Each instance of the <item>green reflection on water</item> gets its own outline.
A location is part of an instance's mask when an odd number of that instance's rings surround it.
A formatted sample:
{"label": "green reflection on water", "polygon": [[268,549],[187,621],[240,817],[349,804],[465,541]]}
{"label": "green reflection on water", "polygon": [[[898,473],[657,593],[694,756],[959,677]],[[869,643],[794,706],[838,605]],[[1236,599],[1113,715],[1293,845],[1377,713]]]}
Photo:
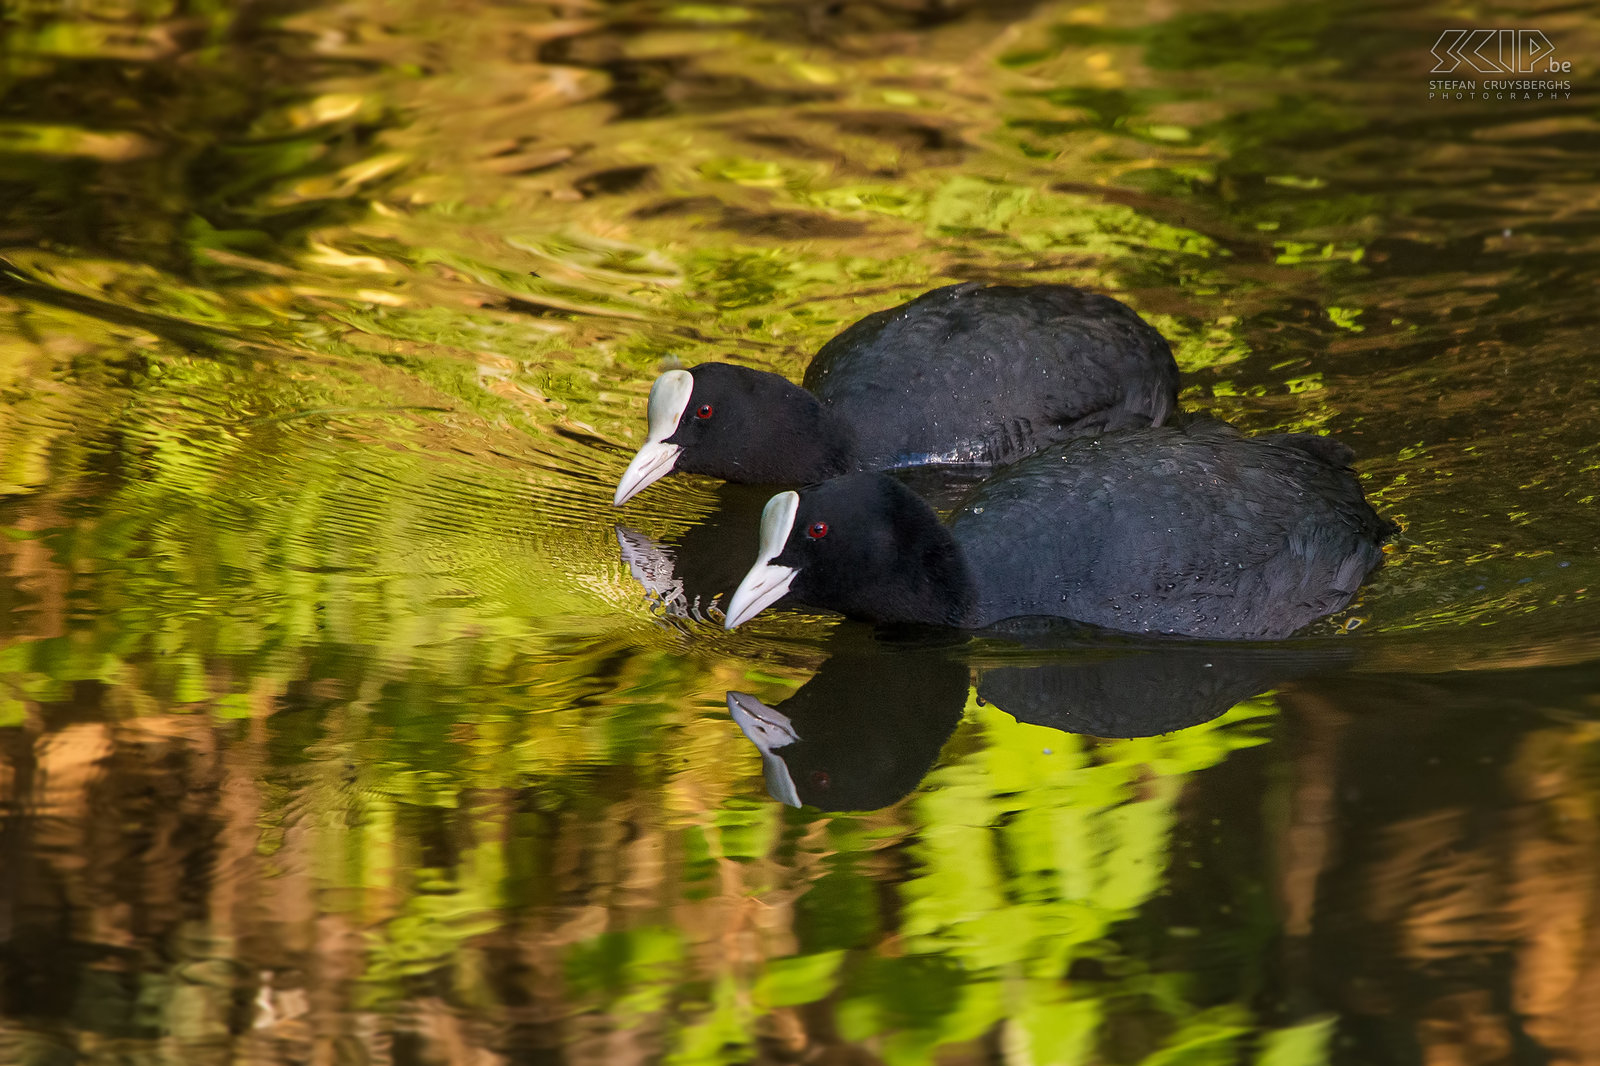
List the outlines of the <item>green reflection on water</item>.
{"label": "green reflection on water", "polygon": [[[729,687],[788,694],[824,657],[803,620],[754,636],[658,625],[617,556],[608,501],[659,366],[724,356],[798,377],[808,355],[847,322],[950,279],[1064,280],[1120,293],[1171,337],[1186,375],[1185,402],[1260,429],[1337,431],[1361,453],[1368,486],[1410,538],[1359,607],[1393,669],[1578,662],[1594,656],[1594,375],[1571,358],[1588,347],[1594,286],[1593,121],[1580,104],[1431,113],[1416,99],[1442,10],[1405,20],[1347,5],[1122,13],[1074,5],[693,5],[171,4],[152,2],[7,9],[0,126],[0,788],[5,798],[5,1034],[24,1061],[68,1048],[89,1059],[310,1061],[558,1054],[727,1062],[865,1048],[893,1063],[987,1054],[1018,1061],[1322,1063],[1335,1056],[1327,1011],[1363,1016],[1360,997],[1285,1004],[1273,995],[1294,881],[1246,866],[1198,919],[1167,898],[1192,872],[1189,802],[1277,774],[1276,804],[1323,765],[1269,747],[1277,701],[1249,701],[1211,725],[1152,740],[1095,743],[971,704],[939,767],[911,798],[881,812],[826,816],[768,803],[756,759],[722,709]],[[1559,810],[1567,827],[1594,823],[1592,688],[1550,698],[1561,716],[1508,738],[1491,769],[1532,781],[1506,809]],[[1232,805],[1218,851],[1304,858],[1251,800]],[[628,512],[663,536],[704,519],[711,497],[687,483]],[[1541,13],[1565,54],[1583,55],[1598,29],[1581,13]]]}

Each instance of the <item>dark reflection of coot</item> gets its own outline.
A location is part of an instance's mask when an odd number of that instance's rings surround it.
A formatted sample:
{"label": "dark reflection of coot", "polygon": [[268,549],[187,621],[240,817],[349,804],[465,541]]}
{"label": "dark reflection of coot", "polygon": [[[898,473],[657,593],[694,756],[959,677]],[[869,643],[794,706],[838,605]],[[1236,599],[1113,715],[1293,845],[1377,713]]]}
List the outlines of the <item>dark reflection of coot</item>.
{"label": "dark reflection of coot", "polygon": [[708,620],[707,610],[721,603],[747,572],[757,546],[762,511],[771,493],[770,487],[725,483],[716,489],[713,511],[672,542],[660,542],[626,526],[615,526],[622,560],[647,592],[670,615]]}
{"label": "dark reflection of coot", "polygon": [[986,634],[1001,639],[983,642],[972,656],[978,674],[977,694],[1023,722],[1106,738],[1132,738],[1172,732],[1212,720],[1241,702],[1297,677],[1346,669],[1353,661],[1353,645],[1343,642],[1288,644],[1193,643],[1185,641],[1135,642],[1052,619],[1021,619],[991,627]]}
{"label": "dark reflection of coot", "polygon": [[730,714],[761,752],[769,792],[782,802],[831,810],[866,810],[893,804],[918,785],[955,727],[965,703],[970,673],[976,670],[978,695],[1023,722],[1097,737],[1124,738],[1167,733],[1209,721],[1240,702],[1296,677],[1345,669],[1353,660],[1353,646],[1343,642],[1293,645],[1205,645],[1181,642],[1136,643],[1056,620],[1021,620],[987,632],[979,642],[855,645],[836,651],[795,695],[773,708],[740,691],[727,694]]}
{"label": "dark reflection of coot", "polygon": [[968,667],[946,647],[875,647],[834,652],[815,676],[779,706],[769,707],[747,693],[728,692],[728,708],[745,735],[761,752],[767,785],[772,797],[793,806],[806,804],[826,810],[870,810],[890,805],[911,791],[927,773],[961,717],[968,690]]}

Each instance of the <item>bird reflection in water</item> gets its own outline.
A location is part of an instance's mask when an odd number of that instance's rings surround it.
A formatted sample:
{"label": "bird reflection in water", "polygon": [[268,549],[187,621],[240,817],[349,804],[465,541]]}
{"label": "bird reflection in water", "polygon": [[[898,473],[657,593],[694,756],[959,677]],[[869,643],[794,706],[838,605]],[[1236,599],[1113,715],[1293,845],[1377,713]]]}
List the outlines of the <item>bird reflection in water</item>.
{"label": "bird reflection in water", "polygon": [[1132,644],[1052,620],[1028,620],[975,641],[919,647],[876,646],[835,652],[794,696],[773,707],[744,692],[727,693],[729,713],[761,754],[769,794],[784,804],[831,810],[870,810],[892,805],[916,788],[959,723],[973,679],[978,696],[1024,723],[1103,738],[1133,738],[1168,733],[1209,722],[1243,701],[1298,677],[1344,669],[1352,658],[1347,647],[1205,645],[1173,642]]}

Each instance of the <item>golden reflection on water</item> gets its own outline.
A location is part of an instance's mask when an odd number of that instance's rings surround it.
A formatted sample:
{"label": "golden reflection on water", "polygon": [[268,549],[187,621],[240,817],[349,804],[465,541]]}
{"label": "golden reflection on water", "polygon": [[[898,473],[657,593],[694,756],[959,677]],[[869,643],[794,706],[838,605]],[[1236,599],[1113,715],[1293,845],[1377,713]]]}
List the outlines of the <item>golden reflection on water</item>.
{"label": "golden reflection on water", "polygon": [[[1594,122],[1582,102],[1443,110],[1420,99],[1433,39],[1457,15],[1348,8],[921,3],[601,5],[99,5],[8,8],[0,76],[0,882],[0,1060],[518,1063],[616,1061],[1591,1062],[1600,1051],[1595,962],[1594,502],[1596,380],[1586,363],[1595,278]],[[802,616],[747,633],[657,617],[617,554],[617,520],[669,544],[716,522],[715,488],[683,482],[616,514],[609,493],[640,432],[647,385],[662,364],[725,357],[797,376],[809,354],[849,320],[959,278],[1069,281],[1119,293],[1171,336],[1186,377],[1185,402],[1257,429],[1325,429],[1354,445],[1371,493],[1408,535],[1356,609],[1314,635],[1350,661],[1280,673],[1216,722],[1150,739],[1089,740],[971,698],[926,781],[879,811],[837,814],[778,806],[723,702],[732,689],[783,707],[860,635]],[[1600,38],[1584,11],[1527,14],[1581,66]],[[961,670],[1095,660],[989,649]],[[876,740],[898,754],[924,740],[899,724]]]}

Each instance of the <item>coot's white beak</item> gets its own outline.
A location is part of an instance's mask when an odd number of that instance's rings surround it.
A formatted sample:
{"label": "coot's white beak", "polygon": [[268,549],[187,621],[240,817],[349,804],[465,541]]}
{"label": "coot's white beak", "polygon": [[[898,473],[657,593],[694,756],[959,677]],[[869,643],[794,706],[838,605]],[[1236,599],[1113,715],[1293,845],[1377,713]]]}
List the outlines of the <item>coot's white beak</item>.
{"label": "coot's white beak", "polygon": [[761,522],[757,560],[733,594],[725,610],[725,628],[730,630],[753,617],[787,592],[798,570],[790,567],[775,565],[771,562],[781,553],[790,534],[797,511],[799,499],[797,493],[789,491],[774,495],[764,508]]}
{"label": "coot's white beak", "polygon": [[664,443],[675,431],[692,393],[694,381],[688,371],[674,370],[662,374],[652,386],[648,403],[647,439],[622,475],[614,496],[614,506],[620,507],[640,491],[670,472],[681,450],[680,446]]}
{"label": "coot's white beak", "polygon": [[761,753],[764,776],[770,794],[779,801],[793,807],[801,807],[798,790],[786,763],[775,752],[800,739],[790,718],[745,692],[729,691],[726,697],[728,709],[739,728]]}

